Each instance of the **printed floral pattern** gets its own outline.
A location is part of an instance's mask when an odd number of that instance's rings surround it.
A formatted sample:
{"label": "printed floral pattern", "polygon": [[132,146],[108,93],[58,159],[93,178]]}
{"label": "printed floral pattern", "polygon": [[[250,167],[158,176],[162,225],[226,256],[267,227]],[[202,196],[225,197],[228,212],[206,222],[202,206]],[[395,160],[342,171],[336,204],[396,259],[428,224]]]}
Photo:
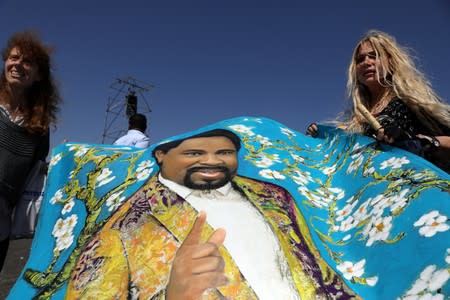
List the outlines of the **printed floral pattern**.
{"label": "printed floral pattern", "polygon": [[438,211],[434,210],[424,215],[418,220],[413,225],[417,227],[420,227],[419,234],[426,237],[431,237],[440,232],[444,232],[450,229],[450,227],[447,223],[448,217],[444,215],[441,215]]}
{"label": "printed floral pattern", "polygon": [[[226,120],[208,128],[222,128],[232,130],[242,138],[242,149],[239,153],[240,165],[239,174],[283,186],[293,195],[321,256],[363,299],[445,299],[449,292],[450,249],[447,244],[450,239],[449,220],[450,179],[448,175],[408,153],[375,144],[371,138],[347,135],[338,130],[322,127],[323,138],[313,139],[269,119],[248,117]],[[34,290],[38,299],[44,292],[51,296],[60,291],[72,272],[78,249],[85,247],[90,237],[101,228],[112,214],[123,206],[127,199],[155,174],[157,167],[150,154],[151,149],[137,151],[128,147],[98,146],[71,143],[59,146],[53,153],[49,166],[50,181],[45,194],[45,223],[37,234],[53,240],[51,246],[39,244],[36,250],[51,256],[37,259],[32,256],[23,276],[12,292],[13,297],[23,291]],[[395,271],[409,276],[394,276]],[[48,291],[41,287],[51,286]]]}

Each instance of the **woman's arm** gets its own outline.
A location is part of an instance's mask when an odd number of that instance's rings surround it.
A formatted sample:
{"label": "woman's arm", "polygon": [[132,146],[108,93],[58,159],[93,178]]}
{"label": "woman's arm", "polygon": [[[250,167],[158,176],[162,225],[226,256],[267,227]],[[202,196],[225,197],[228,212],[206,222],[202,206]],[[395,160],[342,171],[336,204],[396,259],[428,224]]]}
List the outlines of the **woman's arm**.
{"label": "woman's arm", "polygon": [[436,138],[439,142],[440,144],[440,148],[442,148],[442,150],[446,150],[450,152],[450,136],[436,136]]}

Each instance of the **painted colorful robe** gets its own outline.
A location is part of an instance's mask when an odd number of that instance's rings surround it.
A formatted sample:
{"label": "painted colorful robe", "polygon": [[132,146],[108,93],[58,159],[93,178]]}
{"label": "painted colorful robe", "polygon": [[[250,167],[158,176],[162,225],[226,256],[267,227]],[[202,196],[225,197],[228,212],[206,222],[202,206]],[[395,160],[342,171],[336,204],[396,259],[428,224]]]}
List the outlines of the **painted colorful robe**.
{"label": "painted colorful robe", "polygon": [[[122,299],[147,299],[164,298],[164,292],[170,273],[170,267],[177,249],[189,232],[198,212],[186,201],[160,184],[156,175],[119,209],[88,244],[85,250],[81,255],[70,281],[67,295],[69,299],[91,298]],[[290,268],[293,280],[302,299],[351,299],[354,295],[335,273],[322,259],[312,243],[308,229],[292,198],[286,190],[269,183],[265,183],[237,176],[233,180],[234,184],[259,211],[277,236]],[[223,246],[221,252],[226,261],[226,273],[231,282],[227,285],[216,290],[211,290],[205,299],[258,299]],[[205,241],[213,230],[210,226],[204,233]],[[246,220],[241,220],[244,226]]]}
{"label": "painted colorful robe", "polygon": [[[164,141],[182,138],[204,131],[216,128],[230,129],[242,138],[242,148],[239,152],[239,175],[280,186],[292,195],[299,218],[300,236],[311,243],[310,248],[321,270],[331,269],[326,285],[332,280],[345,282],[349,292],[365,299],[444,299],[450,295],[450,228],[449,224],[450,176],[430,163],[410,153],[377,142],[367,137],[347,134],[337,129],[320,126],[321,137],[313,139],[270,119],[243,117],[223,121]],[[96,279],[82,276],[96,272],[82,272],[83,268],[92,270],[102,265],[99,261],[87,265],[81,262],[90,260],[90,249],[100,249],[94,241],[104,232],[112,232],[134,194],[142,188],[158,170],[150,152],[156,145],[144,150],[128,147],[104,145],[64,144],[53,150],[43,205],[30,257],[20,277],[7,299],[62,299],[67,295],[69,285]],[[157,267],[167,268],[163,260]],[[235,280],[236,284],[245,284],[245,280]],[[104,237],[118,238],[111,233]],[[254,183],[250,187],[257,189],[258,184]],[[296,240],[294,235],[289,237],[289,241]],[[137,242],[131,238],[126,242],[133,243]],[[147,247],[158,247],[156,242]],[[279,226],[271,223],[273,229]]]}

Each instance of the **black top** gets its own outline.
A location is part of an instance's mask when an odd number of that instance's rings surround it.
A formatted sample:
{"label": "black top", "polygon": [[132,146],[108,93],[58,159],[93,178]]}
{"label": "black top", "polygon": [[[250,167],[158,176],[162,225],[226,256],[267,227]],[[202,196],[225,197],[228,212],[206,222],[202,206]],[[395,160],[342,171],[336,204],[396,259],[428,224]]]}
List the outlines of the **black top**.
{"label": "black top", "polygon": [[[433,149],[429,147],[423,147],[422,143],[416,138],[417,133],[429,136],[434,134],[424,127],[413,111],[399,98],[395,98],[375,117],[383,128],[393,127],[402,129],[402,138],[396,141],[394,145],[421,156],[444,169],[448,172],[447,168],[437,161],[429,151]],[[370,136],[376,136],[376,131],[367,124],[364,129],[364,134]],[[441,130],[443,131],[444,135],[450,135],[450,128],[440,125]]]}
{"label": "black top", "polygon": [[[401,128],[406,135],[407,139],[414,139],[417,134],[431,135],[431,132],[423,126],[417,117],[402,100],[398,98],[394,98],[376,117],[382,127],[385,128],[389,126],[395,126]],[[365,128],[365,135],[376,135],[375,130],[367,125]]]}
{"label": "black top", "polygon": [[31,134],[22,127],[12,122],[0,109],[0,197],[6,198],[12,206],[19,196],[29,172],[37,160],[45,160],[49,150],[49,134],[41,135],[35,134]]}

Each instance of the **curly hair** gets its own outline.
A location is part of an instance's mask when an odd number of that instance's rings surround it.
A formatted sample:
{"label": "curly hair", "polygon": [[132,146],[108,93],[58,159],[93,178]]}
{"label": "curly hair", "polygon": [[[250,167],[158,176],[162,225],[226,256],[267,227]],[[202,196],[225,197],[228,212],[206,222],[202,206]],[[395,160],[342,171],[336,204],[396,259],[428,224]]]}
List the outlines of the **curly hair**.
{"label": "curly hair", "polygon": [[[50,55],[53,49],[45,45],[40,41],[37,33],[32,31],[26,31],[13,34],[8,41],[6,48],[3,49],[2,56],[4,63],[8,58],[13,48],[16,48],[23,56],[36,64],[40,75],[40,80],[35,82],[26,92],[26,103],[22,108],[23,112],[25,129],[31,133],[43,135],[47,133],[51,124],[56,124],[57,119],[58,105],[62,101],[52,75]],[[5,75],[5,70],[3,69],[0,76],[0,96],[8,101],[9,97],[7,89],[7,83]]]}
{"label": "curly hair", "polygon": [[[369,109],[369,93],[366,87],[362,84],[358,82],[356,72],[356,62],[360,47],[365,43],[370,43],[376,54],[376,56],[380,63],[377,67],[377,79],[380,85],[387,88],[387,92],[391,97],[395,96],[403,100],[406,105],[414,112],[422,124],[432,133],[436,135],[442,135],[442,124],[446,127],[450,128],[450,106],[441,99],[433,90],[430,83],[422,72],[416,67],[412,58],[407,49],[397,44],[395,38],[383,32],[375,30],[371,30],[359,41],[354,50],[348,70],[347,91],[347,96],[349,100],[353,102],[358,101]],[[362,133],[363,129],[364,119],[355,107],[353,107],[346,125],[349,131]]]}

